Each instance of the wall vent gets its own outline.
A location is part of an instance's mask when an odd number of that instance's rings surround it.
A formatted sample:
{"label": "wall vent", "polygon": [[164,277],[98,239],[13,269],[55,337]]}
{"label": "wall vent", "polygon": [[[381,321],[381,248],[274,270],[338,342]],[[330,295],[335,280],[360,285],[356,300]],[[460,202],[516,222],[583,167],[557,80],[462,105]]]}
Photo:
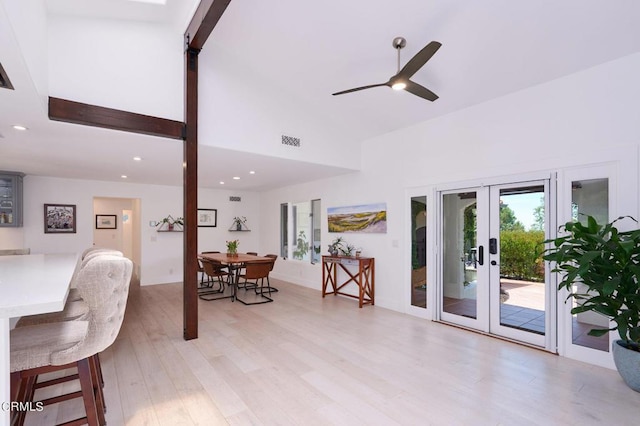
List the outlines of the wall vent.
{"label": "wall vent", "polygon": [[0,88],[4,88],[13,90],[14,89],[11,83],[7,74],[1,64],[0,65]]}
{"label": "wall vent", "polygon": [[241,202],[241,197],[239,196],[230,196],[229,199],[230,202]]}
{"label": "wall vent", "polygon": [[301,145],[301,139],[292,136],[282,135],[282,144],[299,148]]}

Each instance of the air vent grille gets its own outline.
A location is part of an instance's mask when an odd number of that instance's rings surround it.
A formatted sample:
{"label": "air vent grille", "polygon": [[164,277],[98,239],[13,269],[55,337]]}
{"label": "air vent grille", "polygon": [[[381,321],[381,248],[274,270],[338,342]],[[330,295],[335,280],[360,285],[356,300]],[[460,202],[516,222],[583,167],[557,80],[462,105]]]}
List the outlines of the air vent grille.
{"label": "air vent grille", "polygon": [[292,136],[282,135],[282,144],[299,148],[301,145],[301,139]]}
{"label": "air vent grille", "polygon": [[241,202],[241,197],[239,196],[230,196],[229,199],[230,202]]}

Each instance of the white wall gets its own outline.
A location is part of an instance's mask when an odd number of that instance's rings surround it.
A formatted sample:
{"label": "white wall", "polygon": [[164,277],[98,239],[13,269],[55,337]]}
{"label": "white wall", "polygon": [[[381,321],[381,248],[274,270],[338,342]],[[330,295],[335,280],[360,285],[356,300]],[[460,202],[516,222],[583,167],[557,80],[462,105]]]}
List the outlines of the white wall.
{"label": "white wall", "polygon": [[[93,209],[93,197],[140,198],[141,224],[140,244],[141,256],[141,285],[183,281],[183,233],[158,233],[156,228],[149,225],[149,221],[158,221],[170,214],[176,218],[182,216],[182,187],[176,187],[127,183],[63,179],[27,175],[24,181],[24,247],[30,247],[33,253],[79,252],[92,245],[95,220]],[[241,251],[257,251],[259,247],[259,200],[256,194],[249,192],[199,189],[199,207],[218,209],[218,228],[199,228],[199,250],[225,250],[225,240],[239,238]],[[76,204],[77,222],[77,232],[73,234],[44,234],[43,204]],[[234,233],[228,231],[232,218],[237,215],[245,215],[252,232]],[[228,201],[230,195],[239,195],[243,198],[241,203]]]}
{"label": "white wall", "polygon": [[[635,54],[572,75],[367,141],[363,156],[363,171],[351,175],[274,190],[262,195],[261,243],[263,251],[272,251],[278,248],[279,231],[271,226],[277,222],[280,203],[321,198],[323,213],[322,253],[326,253],[326,245],[336,236],[327,232],[326,207],[375,202],[387,202],[388,234],[344,234],[348,242],[363,247],[363,255],[376,256],[376,305],[405,312],[405,283],[409,271],[402,265],[409,265],[405,226],[409,219],[404,189],[472,179],[489,178],[615,160],[620,160],[617,214],[638,215],[638,146],[640,142],[640,126],[637,103],[640,98],[640,54]],[[291,260],[276,264],[273,275],[320,290],[322,268]]]}
{"label": "white wall", "polygon": [[93,242],[94,246],[109,248],[125,252],[131,250],[125,250],[122,217],[123,210],[131,210],[133,207],[133,200],[120,198],[107,198],[102,197],[94,199],[93,210],[94,215],[116,215],[116,229],[95,229],[95,223],[94,221]]}
{"label": "white wall", "polygon": [[9,17],[24,60],[29,70],[29,74],[40,98],[44,111],[46,108],[48,97],[47,52],[47,21],[45,0],[5,0],[4,6]]}
{"label": "white wall", "polygon": [[[199,143],[231,149],[296,160],[355,169],[359,168],[361,159],[359,145],[353,143],[347,130],[334,120],[321,115],[293,93],[288,92],[286,88],[278,87],[250,69],[243,63],[214,44],[203,50],[199,57]],[[298,137],[302,140],[300,148],[283,145],[281,139],[282,134]]]}
{"label": "white wall", "polygon": [[49,87],[51,96],[154,116],[183,121],[183,95],[184,79],[183,36],[179,31],[170,32],[162,26],[136,21],[65,17],[53,15],[49,17],[48,28]]}

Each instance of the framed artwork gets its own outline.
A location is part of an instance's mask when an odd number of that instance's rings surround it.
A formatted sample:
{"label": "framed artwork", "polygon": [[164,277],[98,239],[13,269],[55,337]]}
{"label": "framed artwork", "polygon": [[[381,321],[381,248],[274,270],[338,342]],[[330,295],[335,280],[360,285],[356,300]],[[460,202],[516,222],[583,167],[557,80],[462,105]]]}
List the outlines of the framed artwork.
{"label": "framed artwork", "polygon": [[102,215],[96,214],[96,220],[95,229],[117,229],[117,215]]}
{"label": "framed artwork", "polygon": [[76,233],[76,205],[54,204],[44,204],[44,233],[62,233],[66,234],[71,233]]}
{"label": "framed artwork", "polygon": [[197,227],[217,227],[217,209],[198,209],[198,216]]}
{"label": "framed artwork", "polygon": [[373,204],[338,207],[327,208],[328,226],[329,232],[338,232],[343,233],[347,232],[364,233],[387,233],[387,212],[386,203],[377,203]]}

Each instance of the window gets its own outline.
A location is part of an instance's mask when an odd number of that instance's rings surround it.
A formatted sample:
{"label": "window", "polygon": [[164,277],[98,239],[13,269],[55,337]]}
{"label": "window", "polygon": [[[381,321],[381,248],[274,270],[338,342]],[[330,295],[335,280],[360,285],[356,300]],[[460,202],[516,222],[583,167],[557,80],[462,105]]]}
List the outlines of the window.
{"label": "window", "polygon": [[321,246],[321,226],[320,222],[321,218],[321,208],[320,199],[305,202],[293,203],[283,203],[280,208],[281,244],[281,257],[288,258],[314,263],[318,262],[320,258]]}

